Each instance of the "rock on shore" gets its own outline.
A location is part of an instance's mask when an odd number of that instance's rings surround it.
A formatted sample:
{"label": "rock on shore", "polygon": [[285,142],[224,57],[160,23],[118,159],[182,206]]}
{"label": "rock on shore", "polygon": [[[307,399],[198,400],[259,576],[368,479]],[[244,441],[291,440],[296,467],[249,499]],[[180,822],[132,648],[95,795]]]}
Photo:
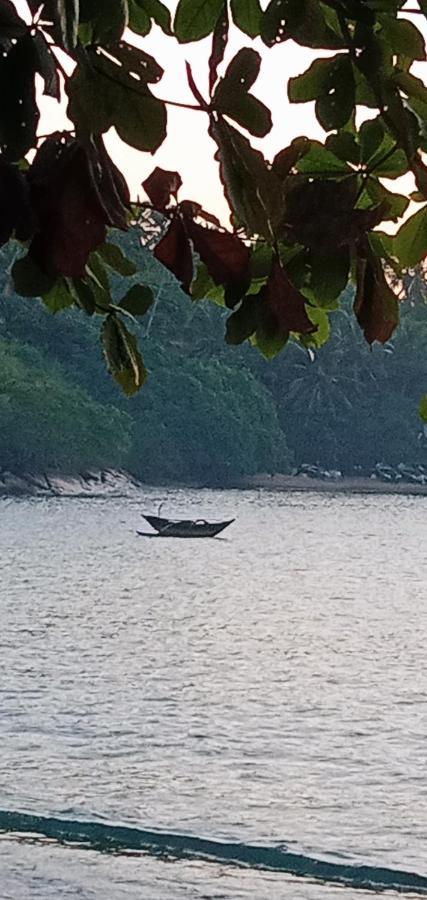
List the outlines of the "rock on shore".
{"label": "rock on shore", "polygon": [[6,471],[0,471],[0,497],[21,497],[78,496],[127,496],[140,490],[142,485],[127,472],[109,469],[101,472],[86,472],[73,476],[56,473],[32,474],[34,473],[17,474]]}

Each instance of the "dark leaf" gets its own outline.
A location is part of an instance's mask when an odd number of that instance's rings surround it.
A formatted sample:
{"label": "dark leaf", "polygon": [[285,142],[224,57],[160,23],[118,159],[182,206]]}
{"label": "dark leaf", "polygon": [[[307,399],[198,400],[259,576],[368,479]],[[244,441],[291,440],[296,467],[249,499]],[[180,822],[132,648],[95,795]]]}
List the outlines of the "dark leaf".
{"label": "dark leaf", "polygon": [[270,333],[282,337],[287,337],[292,332],[303,334],[310,334],[316,331],[317,326],[310,320],[307,314],[304,296],[293,286],[277,257],[273,259],[272,268],[267,283],[258,294],[261,304],[263,329],[266,334]]}
{"label": "dark leaf", "polygon": [[29,189],[27,181],[16,165],[5,162],[0,156],[0,246],[4,245],[13,234],[18,240],[27,241],[33,232],[35,227],[34,216],[31,206]]}
{"label": "dark leaf", "polygon": [[1,99],[0,134],[0,148],[8,159],[17,160],[23,157],[36,144],[36,135],[39,118],[39,110],[36,102],[35,87],[36,55],[32,37],[28,34],[15,42],[6,53],[0,54],[0,87]]}
{"label": "dark leaf", "polygon": [[260,3],[260,0],[231,0],[231,10],[234,23],[240,30],[252,38],[259,36],[261,28],[262,11]]}
{"label": "dark leaf", "polygon": [[154,299],[152,289],[146,286],[137,284],[131,287],[125,295],[120,301],[120,307],[134,316],[144,316],[153,303]]}
{"label": "dark leaf", "polygon": [[385,344],[391,337],[399,321],[399,305],[396,297],[386,281],[381,263],[375,257],[365,258],[359,257],[357,267],[357,288],[354,306],[356,317],[368,343],[372,344],[375,340]]}
{"label": "dark leaf", "polygon": [[96,310],[97,299],[100,300],[105,307],[104,312],[107,311],[109,303],[109,295],[94,282],[93,279],[84,280],[76,279],[67,279],[74,298],[75,305],[89,316],[93,316]]}
{"label": "dark leaf", "polygon": [[338,16],[335,11],[314,0],[271,0],[264,14],[261,27],[261,35],[265,43],[270,46],[292,39],[304,46],[313,48],[332,49],[344,47],[345,43],[340,28]]}
{"label": "dark leaf", "polygon": [[47,274],[41,270],[31,255],[27,254],[26,256],[15,261],[12,268],[12,275],[16,292],[22,296],[29,297],[40,297],[52,290],[57,277]]}
{"label": "dark leaf", "polygon": [[213,32],[224,5],[224,0],[179,0],[174,22],[174,32],[179,41],[182,43],[200,40]]}
{"label": "dark leaf", "polygon": [[263,103],[253,96],[248,94],[258,75],[260,69],[261,59],[258,53],[250,48],[242,48],[230,64],[223,79],[219,82],[213,98],[213,105],[217,111],[232,118],[256,136],[263,137],[271,130],[272,125],[271,112]]}
{"label": "dark leaf", "polygon": [[361,149],[353,134],[347,131],[342,130],[335,134],[331,134],[327,137],[325,145],[327,149],[331,151],[338,159],[351,163],[354,165],[359,165],[361,157]]}
{"label": "dark leaf", "polygon": [[[274,240],[272,204],[280,197],[280,183],[278,187],[268,168],[262,153],[252,148],[246,138],[226,122],[220,119],[217,123],[211,122],[210,133],[217,144],[219,152],[216,156],[220,166],[220,175],[226,197],[236,222],[246,228],[249,234],[263,235],[267,240]],[[253,190],[253,184],[257,184],[257,191]]]}
{"label": "dark leaf", "polygon": [[45,87],[43,92],[59,101],[61,96],[60,87],[60,81],[55,57],[51,51],[47,42],[44,36],[40,31],[36,31],[33,39],[36,57],[35,64],[36,71],[40,74],[43,79]]}
{"label": "dark leaf", "polygon": [[261,34],[265,43],[269,46],[280,43],[289,39],[291,35],[288,29],[289,25],[294,28],[300,26],[304,20],[304,4],[302,0],[275,0],[271,0],[263,16],[261,28]]}
{"label": "dark leaf", "polygon": [[301,137],[293,140],[290,146],[281,150],[274,158],[272,166],[272,172],[280,181],[284,180],[299,161],[303,157],[309,152],[311,144],[308,138]]}
{"label": "dark leaf", "polygon": [[43,270],[49,273],[79,278],[84,276],[86,264],[91,251],[105,241],[107,219],[105,211],[99,200],[99,195],[93,180],[89,157],[85,148],[74,139],[63,139],[60,135],[47,139],[39,149],[28,176],[30,185],[32,202],[38,221],[38,229],[30,248],[31,256]]}
{"label": "dark leaf", "polygon": [[114,378],[128,395],[132,395],[138,391],[147,378],[147,373],[134,335],[130,333],[122,321],[116,316],[108,315],[103,326],[102,335],[103,347],[109,370]]}
{"label": "dark leaf", "polygon": [[361,150],[361,163],[368,163],[379,150],[383,143],[385,134],[383,119],[379,116],[375,118],[368,120],[361,125],[359,132],[359,139]]}
{"label": "dark leaf", "polygon": [[201,218],[205,221],[213,225],[217,228],[221,228],[221,224],[218,218],[214,215],[204,210],[201,205],[193,201],[184,200],[179,205],[180,210],[185,217],[193,219],[196,218]]}
{"label": "dark leaf", "polygon": [[191,283],[193,276],[193,260],[191,247],[187,233],[180,217],[176,216],[173,220],[167,232],[157,245],[154,251],[154,256],[173,273],[181,284],[184,290],[189,293]]}
{"label": "dark leaf", "polygon": [[215,284],[224,284],[241,288],[243,294],[250,283],[249,271],[250,251],[237,235],[227,232],[216,231],[197,224],[189,218],[186,222],[187,232],[193,243],[195,249],[207,269]]}
{"label": "dark leaf", "polygon": [[349,120],[355,108],[355,84],[352,64],[349,56],[341,55],[329,66],[329,77],[325,88],[318,97],[315,104],[316,117],[326,131],[342,128]]}
{"label": "dark leaf", "polygon": [[211,97],[217,79],[217,74],[219,66],[223,60],[228,40],[229,28],[228,8],[225,2],[215,28],[212,40],[212,48],[209,63],[209,93]]}
{"label": "dark leaf", "polygon": [[182,180],[179,173],[165,170],[156,167],[149,177],[141,184],[154,207],[163,211],[169,204],[172,197],[176,198],[179,190],[182,185]]}
{"label": "dark leaf", "polygon": [[88,153],[88,159],[92,185],[97,194],[99,203],[105,214],[106,224],[126,231],[128,224],[128,216],[131,204],[128,186],[122,174],[110,158],[105,148],[102,137],[92,138],[90,151]]}
{"label": "dark leaf", "polygon": [[0,0],[0,44],[3,45],[13,39],[18,39],[24,36],[28,32],[28,27],[25,22],[18,14],[14,4],[9,0]]}
{"label": "dark leaf", "polygon": [[385,205],[381,204],[373,209],[354,209],[358,188],[357,177],[340,181],[318,179],[313,181],[298,182],[287,192],[286,219],[292,238],[299,243],[317,250],[329,250],[334,247],[341,247],[357,243],[363,235],[381,222],[385,211]]}
{"label": "dark leaf", "polygon": [[108,45],[120,40],[129,21],[129,15],[128,0],[103,0],[101,5],[98,0],[79,0],[80,10],[80,22],[91,24],[94,44]]}
{"label": "dark leaf", "polygon": [[419,199],[427,199],[427,166],[419,155],[412,160],[411,167],[414,174],[417,187],[420,194],[421,195]]}

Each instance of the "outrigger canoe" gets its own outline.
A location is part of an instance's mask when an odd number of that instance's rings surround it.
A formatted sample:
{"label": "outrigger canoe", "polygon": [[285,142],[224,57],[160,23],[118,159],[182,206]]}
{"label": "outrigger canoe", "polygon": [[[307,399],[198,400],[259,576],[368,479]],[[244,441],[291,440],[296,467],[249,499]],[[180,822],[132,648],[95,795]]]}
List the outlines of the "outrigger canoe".
{"label": "outrigger canoe", "polygon": [[164,518],[158,516],[144,515],[142,516],[157,533],[156,535],[138,531],[137,533],[142,536],[173,537],[187,538],[196,537],[214,537],[235,521],[234,519],[215,523],[211,523],[201,519],[197,520],[175,520]]}

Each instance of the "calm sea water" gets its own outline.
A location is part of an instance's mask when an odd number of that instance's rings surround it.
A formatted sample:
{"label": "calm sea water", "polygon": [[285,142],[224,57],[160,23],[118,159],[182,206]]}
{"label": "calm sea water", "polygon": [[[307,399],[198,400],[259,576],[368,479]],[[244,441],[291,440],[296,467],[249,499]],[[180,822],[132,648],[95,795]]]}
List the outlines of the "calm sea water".
{"label": "calm sea water", "polygon": [[[218,519],[236,516],[237,522],[218,539],[202,541],[151,540],[136,536],[141,509],[155,511],[164,494],[153,489],[132,500],[62,499],[0,502],[0,830],[0,900],[141,900],[214,899],[361,900],[372,896],[366,886],[356,890],[358,866],[367,866],[366,879],[375,890],[385,881],[380,871],[399,869],[427,878],[427,497],[169,491],[165,513]],[[44,824],[52,816],[73,823],[104,823],[103,837],[97,842],[84,824],[80,842]],[[131,826],[141,847],[107,847],[117,825]],[[296,878],[288,872],[295,853],[299,858],[309,877]],[[312,880],[312,859],[323,861],[322,882]],[[207,858],[196,837],[218,842]],[[403,878],[391,875],[386,896],[393,896]],[[37,816],[35,829],[18,816],[23,812]],[[346,868],[345,887],[333,883]],[[158,845],[148,833],[159,832]],[[414,893],[424,890],[421,877]]]}

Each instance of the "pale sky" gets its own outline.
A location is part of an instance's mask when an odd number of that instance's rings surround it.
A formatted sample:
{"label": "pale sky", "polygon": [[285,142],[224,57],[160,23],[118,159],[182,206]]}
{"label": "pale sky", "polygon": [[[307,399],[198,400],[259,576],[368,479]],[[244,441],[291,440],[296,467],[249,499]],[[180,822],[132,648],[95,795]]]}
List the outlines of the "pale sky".
{"label": "pale sky", "polygon": [[[184,184],[179,197],[200,201],[208,210],[217,214],[225,224],[229,213],[223,194],[214,157],[216,147],[207,134],[208,121],[205,113],[168,107],[168,138],[154,156],[134,150],[123,143],[112,129],[108,135],[106,143],[113,158],[127,179],[134,199],[143,197],[141,183],[156,165],[180,172]],[[263,60],[260,74],[252,91],[271,108],[273,116],[273,129],[265,139],[258,140],[250,136],[251,143],[260,148],[269,159],[295,137],[303,134],[323,140],[324,134],[314,115],[314,103],[290,104],[287,99],[286,86],[288,78],[304,71],[317,56],[331,54],[305,49],[290,41],[270,49],[266,47],[259,38],[254,41],[232,27],[225,63],[219,72],[242,46],[253,46],[261,55]],[[153,92],[163,99],[195,103],[186,82],[185,61],[191,62],[197,85],[207,98],[208,62],[210,51],[210,38],[196,44],[179,45],[177,41],[163,34],[155,25],[149,36],[142,38],[132,35],[132,40],[154,56],[166,72]],[[65,115],[65,104],[43,96],[41,102],[40,134],[71,126]],[[426,76],[425,63],[417,63],[412,71],[424,80]],[[17,0],[17,8],[21,15],[28,17],[28,8],[25,0]],[[387,186],[396,189],[412,189],[408,181],[404,185],[390,182]],[[418,26],[427,24],[421,15],[411,17]],[[178,0],[165,0],[167,6],[174,12]],[[262,0],[262,5],[266,8],[268,0]],[[423,33],[427,35],[427,27],[422,27]]]}

